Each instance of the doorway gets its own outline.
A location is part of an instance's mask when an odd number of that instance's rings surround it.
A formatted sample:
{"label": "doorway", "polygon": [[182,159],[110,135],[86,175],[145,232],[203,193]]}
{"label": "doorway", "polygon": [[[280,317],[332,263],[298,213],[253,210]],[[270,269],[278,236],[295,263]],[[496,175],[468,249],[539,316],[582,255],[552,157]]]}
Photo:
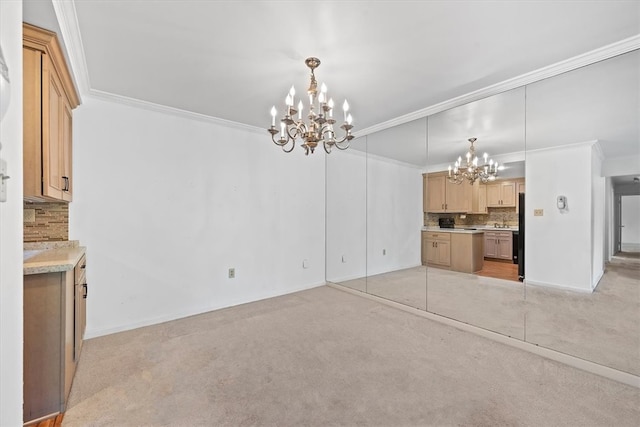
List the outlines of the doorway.
{"label": "doorway", "polygon": [[618,252],[625,253],[634,253],[640,255],[640,195],[620,195],[620,240],[617,246]]}

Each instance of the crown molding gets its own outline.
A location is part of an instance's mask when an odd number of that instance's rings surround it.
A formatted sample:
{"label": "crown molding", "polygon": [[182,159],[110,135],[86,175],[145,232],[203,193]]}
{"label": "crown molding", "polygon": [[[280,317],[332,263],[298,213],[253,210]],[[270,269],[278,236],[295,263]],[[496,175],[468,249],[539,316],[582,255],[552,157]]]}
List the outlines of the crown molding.
{"label": "crown molding", "polygon": [[416,111],[376,125],[360,130],[357,136],[362,136],[425,117],[478,100],[527,85],[535,82],[559,75],[573,70],[640,49],[640,34],[591,51],[504,81]]}
{"label": "crown molding", "polygon": [[216,124],[227,127],[262,134],[266,134],[265,129],[241,123],[223,119],[189,111],[154,103],[98,90],[90,89],[85,97],[91,99],[98,99],[155,112],[163,113],[191,120]]}
{"label": "crown molding", "polygon": [[80,101],[81,103],[81,97],[89,91],[90,87],[89,75],[87,66],[75,8],[73,0],[69,1],[52,0],[52,4],[60,27],[61,35],[64,41],[69,59],[71,71],[78,89]]}
{"label": "crown molding", "polygon": [[594,140],[591,140],[552,146],[533,149],[528,149],[526,152],[527,156],[533,153],[538,153],[551,151],[564,150],[585,147],[591,147],[595,149],[597,154],[601,155],[602,151],[597,139]]}

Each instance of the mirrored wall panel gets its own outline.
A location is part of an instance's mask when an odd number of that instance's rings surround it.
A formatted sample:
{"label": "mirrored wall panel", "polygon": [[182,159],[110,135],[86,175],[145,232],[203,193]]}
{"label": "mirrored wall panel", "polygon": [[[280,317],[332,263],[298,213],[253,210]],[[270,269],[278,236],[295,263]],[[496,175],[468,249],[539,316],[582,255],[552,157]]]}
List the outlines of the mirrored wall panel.
{"label": "mirrored wall panel", "polygon": [[328,282],[337,283],[364,292],[366,291],[367,240],[367,205],[366,201],[367,193],[367,178],[366,137],[352,139],[351,148],[344,151],[334,150],[331,154],[326,156],[326,278]]}
{"label": "mirrored wall panel", "polygon": [[416,308],[426,310],[426,268],[422,265],[421,254],[421,230],[423,222],[422,203],[423,190],[422,177],[426,163],[427,123],[426,117],[418,120],[399,125],[367,136],[367,292],[371,294]]}
{"label": "mirrored wall panel", "polygon": [[525,192],[525,89],[519,88],[460,106],[428,117],[428,165],[424,180],[424,227],[422,231],[424,258],[427,264],[427,311],[522,340],[525,334],[524,285],[519,279],[519,238],[524,231],[520,226],[521,194]]}
{"label": "mirrored wall panel", "polygon": [[327,280],[380,297],[639,376],[640,373],[640,121],[640,51],[635,51],[354,140],[351,149],[327,157]]}
{"label": "mirrored wall panel", "polygon": [[632,202],[625,219],[622,215],[624,199],[640,195],[640,185],[632,179],[640,175],[640,52],[635,51],[529,85],[526,89],[527,111],[526,225],[526,340],[532,343],[640,376],[640,232],[627,236],[628,245],[622,246],[622,231],[626,227],[639,231],[640,207]]}

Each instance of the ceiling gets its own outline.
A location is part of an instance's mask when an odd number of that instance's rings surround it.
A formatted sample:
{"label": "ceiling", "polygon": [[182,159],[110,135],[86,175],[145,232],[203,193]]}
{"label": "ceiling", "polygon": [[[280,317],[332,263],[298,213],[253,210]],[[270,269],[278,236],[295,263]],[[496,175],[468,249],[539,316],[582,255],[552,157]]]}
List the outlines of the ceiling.
{"label": "ceiling", "polygon": [[[189,0],[125,1],[79,0],[68,2],[45,0],[23,0],[24,20],[60,33],[64,28],[73,46],[82,46],[69,53],[80,92],[160,105],[265,130],[269,126],[271,105],[282,111],[288,88],[293,84],[300,95],[309,83],[304,58],[316,55],[323,63],[315,72],[319,82],[325,82],[338,106],[347,98],[354,118],[355,136],[368,135],[369,151],[424,165],[424,121],[416,119],[438,111],[436,107],[604,47],[640,35],[640,1],[591,0],[551,1],[193,1]],[[523,97],[518,89],[429,117],[429,157],[431,163],[450,162],[452,147],[461,153],[468,149],[468,137],[478,137],[478,149],[493,154],[520,152],[524,147],[507,147],[507,140],[522,144]],[[548,137],[562,130],[558,123],[552,123],[527,143],[561,143]],[[559,108],[572,109],[577,117],[584,113],[584,102],[562,102],[563,94],[553,100]],[[560,136],[564,138],[590,138],[605,140],[593,122],[588,132]],[[616,102],[616,96],[626,90],[623,84],[612,78],[605,85],[616,89],[606,102]],[[554,89],[541,82],[539,91],[553,97]],[[603,150],[619,156],[620,146],[613,144]],[[388,139],[414,142],[389,147]],[[470,125],[454,131],[452,126],[463,123]],[[637,101],[637,92],[626,103]],[[638,132],[631,141],[638,145]]]}

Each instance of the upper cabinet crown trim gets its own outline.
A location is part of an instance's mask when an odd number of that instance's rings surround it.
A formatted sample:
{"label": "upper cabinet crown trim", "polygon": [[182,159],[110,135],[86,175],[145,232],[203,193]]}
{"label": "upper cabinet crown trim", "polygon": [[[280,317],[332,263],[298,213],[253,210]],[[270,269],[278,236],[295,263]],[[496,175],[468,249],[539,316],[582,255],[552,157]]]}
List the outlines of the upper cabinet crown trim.
{"label": "upper cabinet crown trim", "polygon": [[80,104],[80,99],[76,88],[65,60],[61,46],[55,33],[32,25],[27,23],[23,23],[23,45],[43,52],[48,55],[57,73],[62,81],[63,89],[70,103],[71,108],[74,109]]}

